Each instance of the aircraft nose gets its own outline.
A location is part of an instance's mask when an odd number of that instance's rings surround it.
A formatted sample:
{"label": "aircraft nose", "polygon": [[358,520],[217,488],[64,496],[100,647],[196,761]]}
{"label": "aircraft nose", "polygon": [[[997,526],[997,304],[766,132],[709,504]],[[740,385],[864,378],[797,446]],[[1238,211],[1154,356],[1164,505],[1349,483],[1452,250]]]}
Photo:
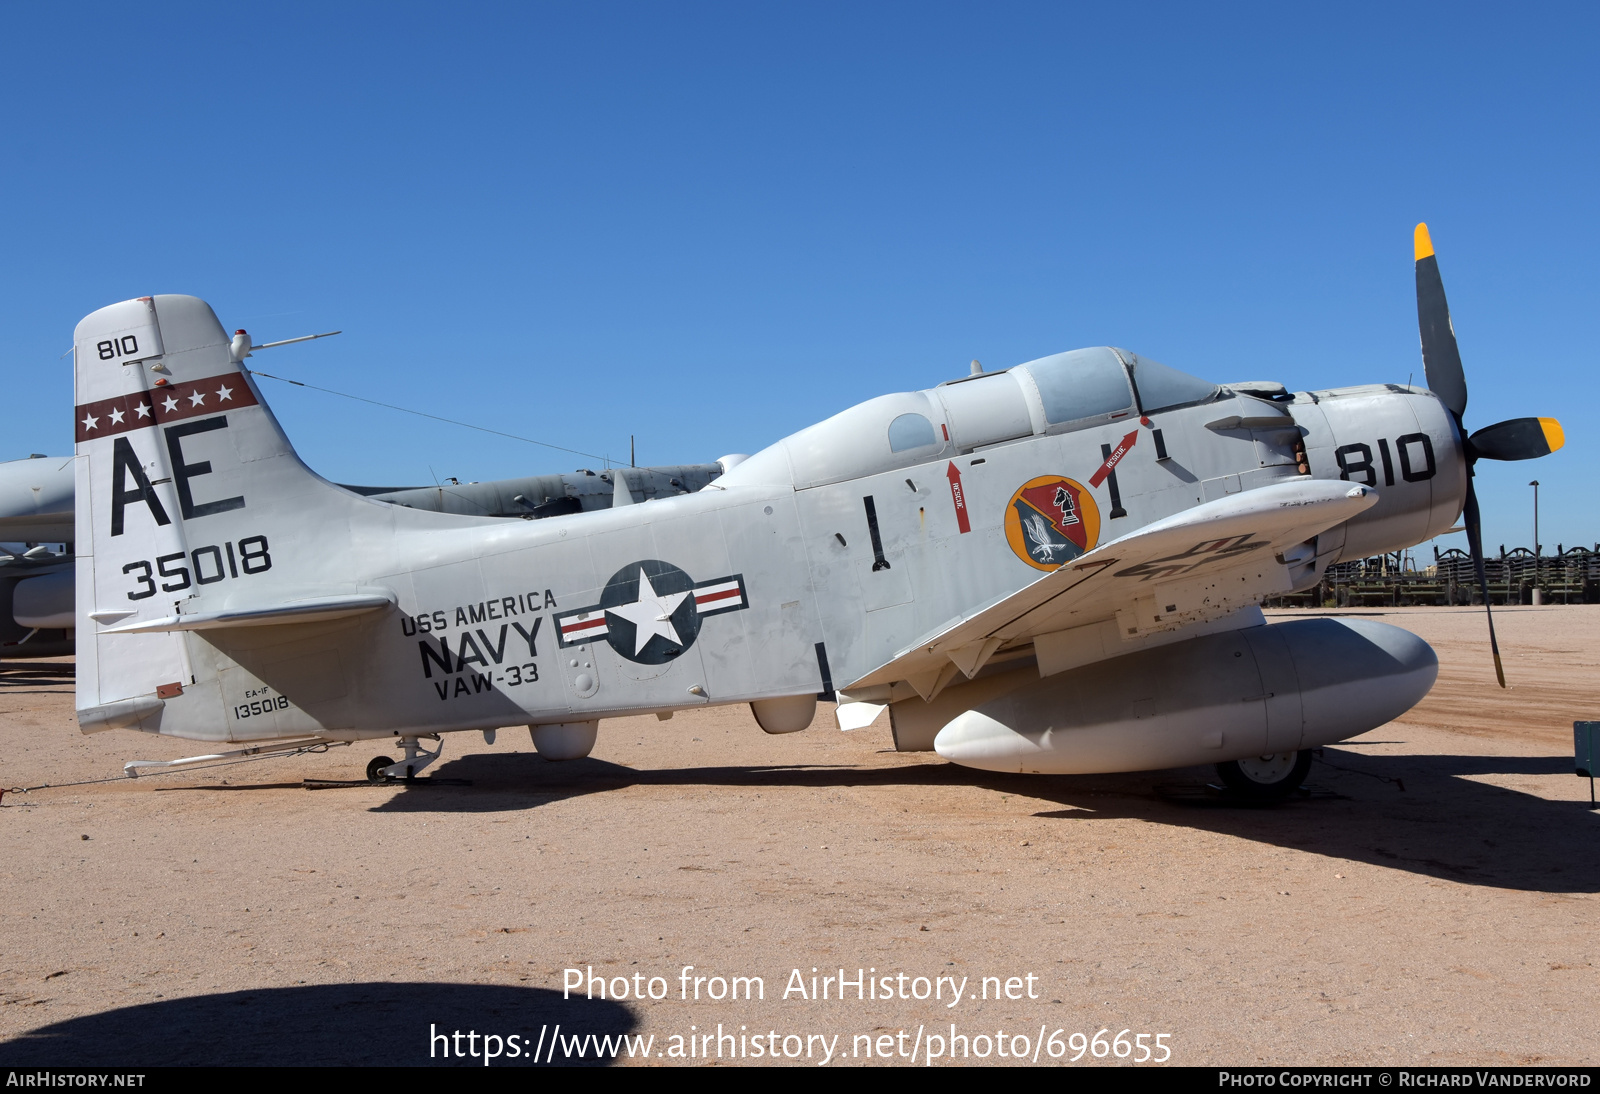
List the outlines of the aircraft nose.
{"label": "aircraft nose", "polygon": [[1325,423],[1327,432],[1316,435],[1310,464],[1318,477],[1338,478],[1375,489],[1379,503],[1348,523],[1340,562],[1410,547],[1449,530],[1462,511],[1468,483],[1466,451],[1458,426],[1436,394],[1413,389],[1383,390],[1347,388],[1302,413],[1309,424]]}

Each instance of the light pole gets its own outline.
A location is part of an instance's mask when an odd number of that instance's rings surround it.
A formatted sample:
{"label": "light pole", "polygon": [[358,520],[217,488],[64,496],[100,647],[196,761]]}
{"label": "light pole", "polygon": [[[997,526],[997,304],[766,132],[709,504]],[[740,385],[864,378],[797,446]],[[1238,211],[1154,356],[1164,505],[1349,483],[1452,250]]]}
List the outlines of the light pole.
{"label": "light pole", "polygon": [[1541,549],[1539,540],[1538,521],[1538,496],[1539,480],[1533,480],[1528,484],[1533,488],[1534,494],[1533,517],[1533,541],[1535,557],[1535,567],[1533,597],[1535,604],[1542,602],[1542,590],[1540,586],[1540,571]]}

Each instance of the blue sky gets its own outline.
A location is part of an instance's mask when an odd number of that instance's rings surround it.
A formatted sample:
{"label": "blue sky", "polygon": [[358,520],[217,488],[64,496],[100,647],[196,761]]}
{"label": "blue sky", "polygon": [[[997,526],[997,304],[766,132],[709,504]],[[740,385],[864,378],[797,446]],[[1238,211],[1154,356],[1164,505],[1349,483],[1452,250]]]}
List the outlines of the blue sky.
{"label": "blue sky", "polygon": [[[1115,343],[1211,379],[1276,379],[1296,388],[1419,378],[1410,230],[1419,219],[1432,226],[1471,387],[1470,427],[1528,413],[1560,416],[1570,438],[1565,452],[1535,464],[1479,464],[1488,544],[1529,542],[1531,478],[1541,479],[1541,537],[1547,545],[1600,540],[1591,473],[1596,461],[1596,11],[1592,6],[721,4],[443,5],[14,5],[0,47],[0,223],[4,224],[0,308],[14,393],[0,408],[5,457],[70,451],[71,368],[60,357],[80,316],[109,302],[155,292],[194,292],[260,341],[343,327],[341,337],[256,356],[264,370],[624,460],[631,432],[643,463],[696,462],[758,447],[866,397],[951,379],[974,357],[995,368],[1080,345]],[[567,470],[593,461],[266,382],[266,393],[308,463],[335,480],[404,484]]]}

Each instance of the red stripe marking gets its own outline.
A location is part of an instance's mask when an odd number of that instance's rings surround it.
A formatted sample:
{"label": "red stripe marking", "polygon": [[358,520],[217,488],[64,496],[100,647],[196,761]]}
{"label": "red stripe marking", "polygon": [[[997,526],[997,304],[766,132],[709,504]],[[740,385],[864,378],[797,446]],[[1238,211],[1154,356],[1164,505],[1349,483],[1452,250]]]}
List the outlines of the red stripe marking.
{"label": "red stripe marking", "polygon": [[714,601],[740,597],[742,591],[736,586],[726,590],[696,594],[696,600],[697,604],[709,603]]}
{"label": "red stripe marking", "polygon": [[1127,452],[1137,442],[1138,434],[1136,430],[1126,435],[1115,449],[1106,459],[1090,479],[1090,485],[1097,488],[1101,485]]}
{"label": "red stripe marking", "polygon": [[964,534],[970,532],[970,521],[959,470],[951,460],[947,469],[947,477],[950,486],[955,515],[957,519],[959,533]]}
{"label": "red stripe marking", "polygon": [[[244,377],[237,371],[216,376],[178,383],[79,405],[74,408],[76,442],[81,442],[98,437],[111,436],[154,425],[205,415],[212,415],[247,406],[258,405],[258,401]],[[225,386],[229,396],[224,400],[219,394]],[[192,397],[197,394],[202,397],[197,404]],[[143,414],[138,413],[141,406],[147,411]],[[118,415],[122,421],[112,420]]]}

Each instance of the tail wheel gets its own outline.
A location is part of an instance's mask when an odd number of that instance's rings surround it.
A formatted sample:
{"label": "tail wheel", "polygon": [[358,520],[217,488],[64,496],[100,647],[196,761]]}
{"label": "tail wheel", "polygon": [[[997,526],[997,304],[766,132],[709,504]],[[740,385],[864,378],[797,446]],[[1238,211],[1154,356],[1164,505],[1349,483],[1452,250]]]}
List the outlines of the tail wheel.
{"label": "tail wheel", "polygon": [[1265,801],[1284,799],[1300,787],[1309,772],[1313,756],[1311,750],[1272,754],[1221,763],[1216,766],[1217,773],[1226,786],[1240,796]]}
{"label": "tail wheel", "polygon": [[381,774],[382,769],[391,765],[395,762],[392,758],[385,756],[377,756],[370,760],[366,768],[367,781],[374,783],[381,783],[385,781],[385,777]]}

